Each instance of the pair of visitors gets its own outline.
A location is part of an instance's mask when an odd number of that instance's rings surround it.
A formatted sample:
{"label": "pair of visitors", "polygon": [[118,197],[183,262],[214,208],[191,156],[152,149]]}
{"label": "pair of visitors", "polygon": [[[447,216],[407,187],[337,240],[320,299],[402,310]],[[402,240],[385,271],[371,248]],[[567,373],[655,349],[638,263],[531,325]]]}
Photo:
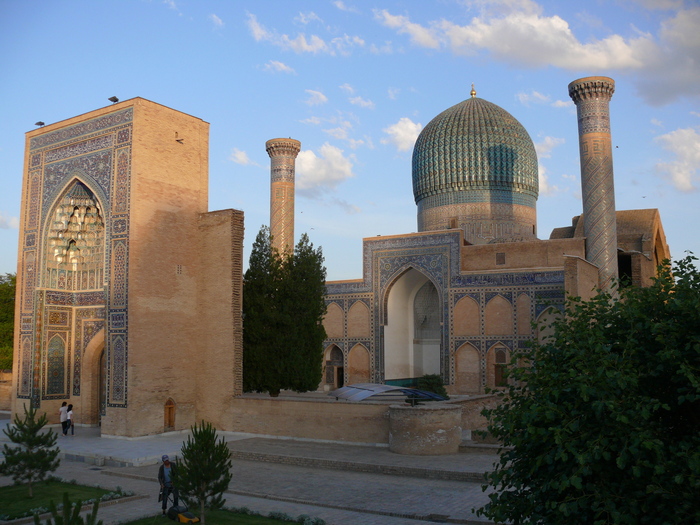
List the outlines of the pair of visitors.
{"label": "pair of visitors", "polygon": [[62,428],[62,436],[66,437],[67,433],[69,421],[68,418],[68,411],[67,402],[64,401],[61,406],[59,410],[59,420],[61,424]]}
{"label": "pair of visitors", "polygon": [[173,493],[173,505],[178,506],[179,495],[177,489],[173,486],[172,477],[174,466],[170,461],[168,455],[162,455],[162,462],[163,462],[159,468],[158,477],[160,485],[160,492],[159,499],[162,503],[162,512],[164,516],[166,514],[167,504],[169,495]]}

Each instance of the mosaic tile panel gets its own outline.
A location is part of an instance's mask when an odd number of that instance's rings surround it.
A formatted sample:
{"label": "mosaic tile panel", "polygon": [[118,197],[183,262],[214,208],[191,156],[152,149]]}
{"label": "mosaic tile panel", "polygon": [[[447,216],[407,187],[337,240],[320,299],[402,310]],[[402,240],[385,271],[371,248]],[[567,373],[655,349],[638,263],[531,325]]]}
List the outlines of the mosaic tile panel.
{"label": "mosaic tile panel", "polygon": [[49,399],[55,396],[62,396],[66,394],[66,369],[67,353],[66,334],[49,332],[45,364],[46,368],[46,383],[43,398]]}
{"label": "mosaic tile panel", "polygon": [[[21,368],[17,391],[18,396],[31,399],[33,405],[38,407],[42,395],[59,396],[58,354],[55,350],[51,359],[51,374],[48,367],[47,329],[65,328],[66,342],[63,395],[80,395],[81,353],[89,342],[104,326],[106,319],[121,318],[114,325],[120,330],[118,339],[106,338],[105,351],[109,355],[111,341],[117,341],[117,354],[111,361],[117,368],[108,372],[107,378],[119,406],[125,406],[127,398],[125,386],[127,326],[126,321],[126,279],[127,273],[131,145],[134,108],[126,108],[51,132],[41,134],[30,139],[23,206],[25,230],[22,237],[23,285],[21,302],[22,336]],[[87,186],[95,195],[104,212],[105,230],[104,254],[107,261],[103,276],[91,268],[77,275],[59,268],[46,274],[46,283],[39,282],[44,263],[43,229],[48,213],[76,179]],[[106,299],[115,299],[121,308],[114,317],[105,310]],[[116,293],[109,296],[101,288],[112,276],[116,276]],[[111,252],[113,234],[122,237],[116,258]],[[58,312],[57,306],[76,312],[75,327],[71,326],[70,315]],[[116,199],[121,216],[112,217],[113,203]],[[69,347],[72,337],[77,345],[73,352]],[[71,291],[74,287],[91,290],[87,292]],[[44,304],[53,305],[44,316]],[[120,197],[115,199],[115,185]],[[117,378],[115,383],[110,376],[115,373]],[[36,290],[42,285],[49,290]]]}

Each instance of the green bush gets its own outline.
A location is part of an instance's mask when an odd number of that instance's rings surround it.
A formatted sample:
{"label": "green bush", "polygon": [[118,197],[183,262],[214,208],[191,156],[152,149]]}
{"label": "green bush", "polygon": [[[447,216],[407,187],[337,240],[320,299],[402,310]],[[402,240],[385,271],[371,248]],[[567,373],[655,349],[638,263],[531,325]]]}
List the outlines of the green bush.
{"label": "green bush", "polygon": [[421,390],[434,393],[442,396],[449,400],[449,397],[445,389],[444,384],[442,378],[439,374],[428,374],[421,377],[417,379],[417,388]]}

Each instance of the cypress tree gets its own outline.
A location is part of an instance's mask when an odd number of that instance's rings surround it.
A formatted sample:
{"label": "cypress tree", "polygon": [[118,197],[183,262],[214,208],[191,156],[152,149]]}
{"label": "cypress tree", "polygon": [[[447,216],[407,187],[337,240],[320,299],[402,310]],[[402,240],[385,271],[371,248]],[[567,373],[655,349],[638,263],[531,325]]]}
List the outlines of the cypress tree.
{"label": "cypress tree", "polygon": [[324,300],[326,275],[321,248],[314,249],[306,234],[302,236],[293,253],[280,255],[273,247],[269,229],[262,227],[253,246],[249,266],[244,277],[243,309],[244,313],[244,338],[243,377],[245,391],[269,392],[272,397],[277,396],[282,388],[302,392],[316,389],[321,380],[322,368],[322,343],[326,336],[322,321],[326,309]]}

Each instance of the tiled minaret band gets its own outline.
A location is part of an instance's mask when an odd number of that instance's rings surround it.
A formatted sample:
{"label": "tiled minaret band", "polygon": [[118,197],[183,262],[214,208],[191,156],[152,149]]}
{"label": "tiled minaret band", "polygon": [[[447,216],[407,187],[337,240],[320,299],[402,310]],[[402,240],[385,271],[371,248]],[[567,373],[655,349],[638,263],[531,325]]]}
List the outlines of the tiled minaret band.
{"label": "tiled minaret band", "polygon": [[582,78],[572,82],[568,85],[569,94],[577,107],[579,137],[584,224],[584,234],[586,238],[586,258],[599,268],[599,282],[602,290],[610,290],[612,284],[618,277],[616,214],[615,205],[613,167],[609,110],[609,103],[615,90],[615,83],[611,78],[594,76]]}
{"label": "tiled minaret band", "polygon": [[292,139],[277,138],[266,141],[266,150],[271,159],[270,225],[270,231],[273,239],[272,244],[280,253],[293,250],[294,246],[294,204],[295,182],[295,159],[300,151],[301,145],[299,141]]}

